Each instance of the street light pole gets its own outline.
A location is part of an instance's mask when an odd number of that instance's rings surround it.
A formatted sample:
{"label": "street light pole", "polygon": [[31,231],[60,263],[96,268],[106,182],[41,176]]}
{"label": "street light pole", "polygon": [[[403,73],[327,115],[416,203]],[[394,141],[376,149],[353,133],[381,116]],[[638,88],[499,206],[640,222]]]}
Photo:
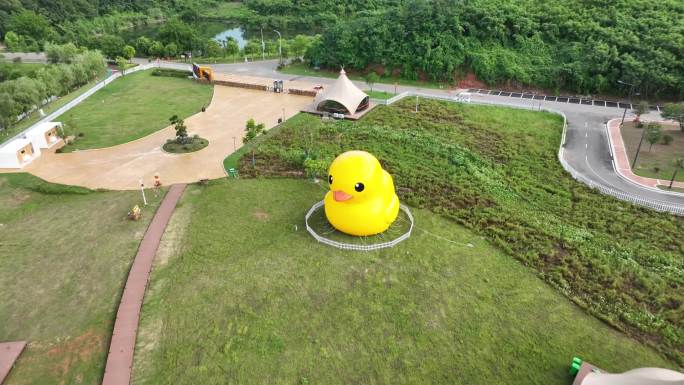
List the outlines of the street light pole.
{"label": "street light pole", "polygon": [[274,29],[274,31],[278,34],[279,38],[279,61],[281,65],[283,60],[282,55],[282,36],[280,32]]}

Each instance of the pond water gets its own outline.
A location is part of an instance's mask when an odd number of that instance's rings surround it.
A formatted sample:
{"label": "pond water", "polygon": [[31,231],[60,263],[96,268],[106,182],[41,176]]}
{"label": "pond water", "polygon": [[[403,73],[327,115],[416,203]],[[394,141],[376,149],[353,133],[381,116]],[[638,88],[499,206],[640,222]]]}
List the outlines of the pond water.
{"label": "pond water", "polygon": [[221,42],[229,38],[233,38],[237,43],[240,49],[244,48],[248,41],[245,34],[245,30],[241,27],[237,27],[225,30],[213,36],[213,40]]}
{"label": "pond water", "polygon": [[[261,39],[261,29],[259,28],[245,26],[227,22],[207,21],[200,22],[193,27],[199,36],[205,39],[213,39],[217,41],[223,41],[229,38],[235,39],[241,50],[247,43],[249,39]],[[145,36],[155,40],[159,30],[163,24],[157,24],[140,27],[126,31],[122,35],[126,41],[132,41],[141,36]],[[283,38],[291,38],[298,34],[310,34],[311,31],[288,30],[284,29],[280,30]],[[263,35],[265,40],[275,40],[279,36],[270,28],[264,28]]]}

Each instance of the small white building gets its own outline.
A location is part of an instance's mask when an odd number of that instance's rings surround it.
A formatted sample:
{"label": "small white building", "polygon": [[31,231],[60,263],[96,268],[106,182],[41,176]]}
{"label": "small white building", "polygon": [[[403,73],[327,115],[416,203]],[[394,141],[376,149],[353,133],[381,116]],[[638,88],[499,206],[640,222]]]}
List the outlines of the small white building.
{"label": "small white building", "polygon": [[60,141],[58,129],[62,124],[58,122],[47,122],[38,124],[14,138],[3,144],[0,144],[0,169],[13,169],[22,168],[41,155],[41,149],[48,149],[52,147]]}
{"label": "small white building", "polygon": [[44,122],[33,127],[26,131],[25,136],[30,139],[34,146],[41,148],[50,148],[59,142],[60,138],[57,130],[63,125],[59,122]]}
{"label": "small white building", "polygon": [[40,150],[38,147],[34,146],[30,139],[26,137],[18,137],[0,146],[0,168],[21,168],[28,164],[40,155]]}

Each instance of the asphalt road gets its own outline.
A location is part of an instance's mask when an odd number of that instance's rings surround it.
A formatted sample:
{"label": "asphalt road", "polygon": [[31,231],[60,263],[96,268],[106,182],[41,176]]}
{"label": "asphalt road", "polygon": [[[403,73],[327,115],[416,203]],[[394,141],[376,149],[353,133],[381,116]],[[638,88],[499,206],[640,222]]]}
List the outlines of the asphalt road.
{"label": "asphalt road", "polygon": [[[633,195],[656,202],[684,207],[684,194],[675,194],[639,186],[620,177],[613,167],[605,126],[608,120],[621,117],[624,110],[616,108],[566,103],[548,102],[536,100],[477,94],[472,94],[472,100],[504,105],[521,106],[552,109],[563,113],[567,116],[568,125],[564,155],[567,162],[579,173],[596,183]],[[331,84],[335,79],[282,74],[276,71],[277,59],[246,63],[224,64],[211,65],[214,71],[289,80],[294,79],[323,84]],[[396,92],[414,91],[441,96],[455,96],[457,91],[398,86]],[[395,85],[375,84],[373,89],[395,92]],[[645,119],[660,119],[658,112],[644,115]],[[368,88],[361,82],[355,82],[359,87]]]}

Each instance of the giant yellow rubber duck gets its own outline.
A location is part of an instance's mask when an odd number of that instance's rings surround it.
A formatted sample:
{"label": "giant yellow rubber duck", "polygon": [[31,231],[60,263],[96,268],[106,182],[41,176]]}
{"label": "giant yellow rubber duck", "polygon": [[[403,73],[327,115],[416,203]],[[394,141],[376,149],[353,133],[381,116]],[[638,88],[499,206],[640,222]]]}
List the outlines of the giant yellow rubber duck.
{"label": "giant yellow rubber duck", "polygon": [[330,191],[325,195],[324,204],[326,217],[333,227],[342,232],[357,236],[365,236],[377,234],[385,231],[396,220],[399,209],[399,201],[395,191],[392,176],[384,170],[378,160],[368,152],[360,151],[348,151],[338,156],[331,164],[328,175],[330,187]]}

